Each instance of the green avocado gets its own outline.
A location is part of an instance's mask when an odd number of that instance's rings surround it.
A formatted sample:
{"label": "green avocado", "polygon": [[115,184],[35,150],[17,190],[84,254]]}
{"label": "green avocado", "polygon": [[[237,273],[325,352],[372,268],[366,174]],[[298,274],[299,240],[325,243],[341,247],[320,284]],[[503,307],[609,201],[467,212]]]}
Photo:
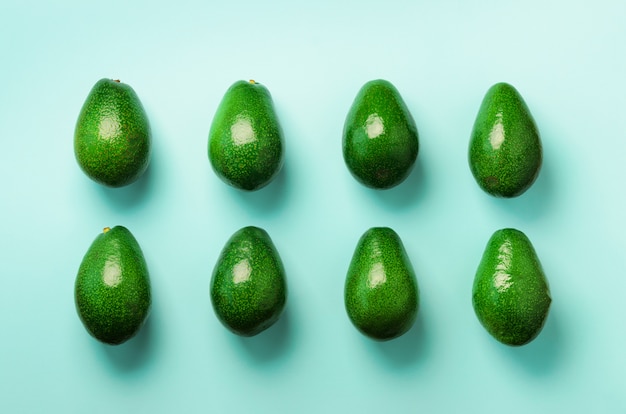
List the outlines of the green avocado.
{"label": "green avocado", "polygon": [[237,81],[227,90],[217,109],[210,128],[208,144],[208,156],[213,169],[220,179],[236,188],[249,191],[257,190],[269,184],[279,172],[284,162],[283,152],[284,142],[283,133],[276,114],[272,98],[267,88],[261,84],[252,80],[248,81]]}
{"label": "green avocado", "polygon": [[383,341],[392,339],[402,335],[410,329],[416,319],[419,303],[419,291],[414,271],[401,240],[394,230],[384,227],[371,228],[363,234],[358,243],[349,267],[345,284],[344,296],[347,313],[351,321],[360,332],[373,339]]}
{"label": "green avocado", "polygon": [[494,196],[509,198],[521,195],[534,183],[539,173],[542,162],[542,145],[535,122],[524,100],[514,87],[506,83],[499,83],[492,86],[485,95],[473,126],[469,148],[469,163],[472,174],[480,187],[486,192]]}
{"label": "green avocado", "polygon": [[548,315],[551,299],[548,283],[541,265],[533,246],[525,234],[519,230],[507,228],[496,231],[489,240],[477,270],[473,286],[473,307],[480,322],[493,337],[504,344],[515,346],[523,345],[533,340],[541,331]]}
{"label": "green avocado", "polygon": [[394,187],[404,181],[410,173],[417,158],[419,146],[417,129],[413,118],[397,89],[388,81],[380,79],[368,82],[360,89],[347,115],[344,125],[342,145],[344,160],[349,170],[356,180],[368,187],[376,189],[386,189]]}
{"label": "green avocado", "polygon": [[94,85],[82,107],[76,124],[74,138],[74,152],[79,165],[86,175],[98,183],[111,187],[121,187],[132,183],[142,176],[149,164],[151,149],[151,131],[146,113],[137,95],[130,86],[117,80],[102,79]]}
{"label": "green avocado", "polygon": [[99,341],[112,345],[121,344],[135,335],[146,321],[151,305],[151,294],[149,274],[143,254],[138,243],[129,230],[122,226],[117,226],[111,229],[107,227],[96,238],[87,251],[80,265],[75,283],[75,302],[78,314],[87,331]]}
{"label": "green avocado", "polygon": [[253,336],[272,326],[280,317],[285,306],[287,294],[287,288],[283,263],[267,231],[257,227],[249,226],[236,231],[226,243],[218,259],[212,275],[210,286],[210,297],[216,315],[222,324],[232,332],[241,336]]}

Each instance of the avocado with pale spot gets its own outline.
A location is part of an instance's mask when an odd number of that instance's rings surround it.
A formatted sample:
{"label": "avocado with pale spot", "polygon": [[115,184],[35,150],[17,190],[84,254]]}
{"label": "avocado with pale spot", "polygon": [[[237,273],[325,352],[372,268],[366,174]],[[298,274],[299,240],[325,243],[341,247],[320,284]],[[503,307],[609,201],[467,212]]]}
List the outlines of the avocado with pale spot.
{"label": "avocado with pale spot", "polygon": [[389,81],[379,79],[368,82],[362,86],[351,105],[344,124],[342,146],[345,163],[354,178],[365,186],[376,189],[387,189],[398,185],[407,178],[414,166],[418,153],[419,145],[417,128],[414,120],[399,92]]}
{"label": "avocado with pale spot", "polygon": [[74,140],[74,151],[78,164],[85,174],[93,180],[108,187],[120,187],[128,185],[139,179],[147,169],[150,161],[152,135],[147,115],[139,98],[131,86],[117,80],[101,79],[93,86],[82,107],[75,127]]}
{"label": "avocado with pale spot", "polygon": [[275,111],[273,100],[268,89],[263,85],[253,80],[248,81],[237,81],[226,91],[217,109],[210,127],[208,143],[208,156],[212,167],[217,176],[226,183],[241,190],[252,191],[260,189],[269,184],[279,173],[284,162],[284,140],[282,128]]}
{"label": "avocado with pale spot", "polygon": [[419,292],[415,272],[399,236],[394,230],[386,227],[374,227],[366,231],[357,243],[346,277],[344,292],[345,307],[349,318],[355,327],[363,334],[375,340],[384,341],[401,336],[411,328],[415,321],[419,305]]}
{"label": "avocado with pale spot", "polygon": [[75,304],[79,317],[87,331],[101,342],[113,345],[121,344],[134,336],[140,330],[149,314],[151,303],[151,291],[149,273],[143,253],[136,239],[128,229],[122,226],[117,226],[112,228],[106,227],[95,239],[82,259],[75,282]]}
{"label": "avocado with pale spot", "polygon": [[518,346],[529,343],[540,333],[546,321],[552,300],[546,277],[534,247],[526,235],[517,229],[505,228],[495,232],[488,241],[474,279],[472,295],[472,304],[480,323],[495,339],[507,345]]}
{"label": "avocado with pale spot", "polygon": [[469,150],[469,163],[471,171],[478,185],[486,192],[496,197],[512,198],[522,194],[536,181],[542,164],[543,154],[541,139],[535,121],[522,97],[514,87],[507,83],[497,83],[490,88],[484,97],[476,118],[471,135]]}
{"label": "avocado with pale spot", "polygon": [[287,301],[287,286],[284,267],[278,252],[268,233],[263,229],[249,225],[237,231],[229,239],[223,248],[214,268],[210,284],[210,298],[217,317],[226,328],[237,335],[248,337],[256,335],[272,326],[280,317]]}

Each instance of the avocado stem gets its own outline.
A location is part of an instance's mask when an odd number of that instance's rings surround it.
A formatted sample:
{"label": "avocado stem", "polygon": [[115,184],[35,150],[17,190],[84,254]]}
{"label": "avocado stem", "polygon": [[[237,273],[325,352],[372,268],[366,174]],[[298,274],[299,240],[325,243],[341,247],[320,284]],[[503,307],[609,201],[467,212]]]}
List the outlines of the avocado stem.
{"label": "avocado stem", "polygon": [[250,79],[249,82],[251,84],[255,84],[258,83],[254,80]]}
{"label": "avocado stem", "polygon": [[106,227],[103,229],[103,233],[106,233],[111,230],[110,227]]}

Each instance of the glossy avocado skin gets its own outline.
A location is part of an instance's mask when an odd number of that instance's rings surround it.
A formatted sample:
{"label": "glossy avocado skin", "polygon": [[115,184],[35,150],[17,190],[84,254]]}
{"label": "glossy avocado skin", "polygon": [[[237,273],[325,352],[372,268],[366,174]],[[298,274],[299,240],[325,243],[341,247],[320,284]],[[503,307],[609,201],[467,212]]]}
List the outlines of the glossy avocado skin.
{"label": "glossy avocado skin", "polygon": [[111,229],[106,228],[96,238],[87,251],[80,265],[75,284],[75,302],[78,314],[87,331],[99,341],[112,345],[121,344],[135,335],[144,323],[149,313],[151,305],[151,292],[149,274],[141,248],[129,230],[121,226],[117,226]]}
{"label": "glossy avocado skin", "polygon": [[374,227],[365,232],[359,240],[349,267],[345,284],[344,296],[347,313],[354,326],[363,334],[373,339],[383,341],[393,339],[407,332],[414,323],[419,308],[419,291],[414,271],[400,238],[392,229],[384,227]]}
{"label": "glossy avocado skin", "polygon": [[98,183],[111,187],[121,187],[132,183],[142,176],[148,167],[151,151],[151,130],[146,113],[137,95],[129,85],[110,79],[101,79],[94,85],[82,107],[75,127],[74,142],[75,157],[84,173]]}
{"label": "glossy avocado skin", "polygon": [[214,171],[224,182],[238,189],[250,191],[258,190],[271,182],[279,172],[284,162],[283,150],[284,144],[283,132],[276,115],[272,98],[267,88],[262,84],[252,81],[237,81],[227,90],[214,116],[209,133],[208,156]]}
{"label": "glossy avocado skin", "polygon": [[480,322],[493,337],[504,344],[515,346],[523,345],[533,340],[542,330],[548,314],[551,303],[549,287],[543,270],[533,246],[525,234],[519,230],[507,228],[496,231],[489,240],[476,273],[473,286],[473,307]]}
{"label": "glossy avocado skin", "polygon": [[419,146],[417,129],[413,118],[397,89],[389,81],[378,79],[366,83],[359,91],[347,115],[344,126],[342,143],[344,160],[351,174],[361,183],[370,188],[379,189],[392,188],[405,180],[411,171],[417,158]]}
{"label": "glossy avocado skin", "polygon": [[472,173],[480,187],[486,192],[494,196],[509,198],[521,195],[534,183],[539,173],[542,162],[542,145],[535,122],[524,100],[514,87],[506,83],[499,83],[492,86],[484,97],[472,130],[469,149],[469,164]]}
{"label": "glossy avocado skin", "polygon": [[218,259],[211,278],[210,291],[211,301],[216,315],[222,324],[232,332],[241,336],[254,336],[272,326],[280,317],[286,304],[287,288],[283,263],[267,231],[257,227],[247,226],[234,233],[225,245]]}

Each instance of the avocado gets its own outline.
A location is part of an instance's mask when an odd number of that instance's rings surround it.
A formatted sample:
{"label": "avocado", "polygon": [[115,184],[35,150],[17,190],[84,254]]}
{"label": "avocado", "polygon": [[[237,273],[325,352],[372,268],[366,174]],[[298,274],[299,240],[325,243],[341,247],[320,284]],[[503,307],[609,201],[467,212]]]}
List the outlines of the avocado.
{"label": "avocado", "polygon": [[235,334],[247,337],[256,335],[273,325],[280,317],[286,303],[287,289],[283,264],[274,244],[266,231],[258,227],[248,226],[236,231],[226,243],[218,259],[213,272],[210,285],[210,297],[216,316],[225,327]]}
{"label": "avocado", "polygon": [[87,331],[101,342],[112,345],[121,344],[135,335],[146,321],[151,305],[151,292],[149,275],[146,263],[139,244],[129,230],[121,225],[112,228],[106,227],[95,239],[87,251],[80,265],[75,283],[75,302],[78,314]]}
{"label": "avocado", "polygon": [[384,227],[374,227],[366,231],[359,240],[349,267],[346,279],[344,292],[345,306],[350,320],[359,331],[370,338],[381,341],[389,340],[400,336],[409,330],[415,321],[419,304],[419,292],[414,271],[400,238],[394,230]]}
{"label": "avocado", "polygon": [[477,270],[473,285],[473,307],[480,322],[495,339],[507,345],[520,346],[532,341],[542,330],[548,314],[551,303],[551,298],[548,283],[541,265],[533,246],[527,236],[519,230],[507,228],[496,231],[489,240]]}
{"label": "avocado", "polygon": [[472,174],[480,187],[487,193],[497,197],[511,198],[521,195],[534,183],[539,173],[542,162],[542,144],[536,124],[524,100],[514,87],[506,83],[497,83],[488,90],[479,109],[472,131],[469,148],[469,163]]}
{"label": "avocado", "polygon": [[76,124],[74,138],[74,152],[79,165],[86,175],[98,183],[111,187],[121,187],[132,183],[142,176],[149,164],[151,149],[151,131],[146,113],[137,95],[130,86],[117,80],[101,79],[94,85],[82,107]]}
{"label": "avocado", "polygon": [[254,80],[235,82],[226,92],[216,111],[210,128],[208,144],[208,156],[213,169],[219,178],[229,185],[242,190],[251,191],[257,190],[269,184],[279,172],[284,162],[283,152],[284,142],[283,133],[276,114],[272,98],[267,88]]}
{"label": "avocado", "polygon": [[419,146],[417,129],[413,118],[397,89],[388,81],[380,79],[367,82],[359,91],[348,113],[344,124],[342,145],[344,160],[349,170],[356,180],[368,187],[376,189],[386,189],[394,187],[404,181],[410,173],[417,158]]}

